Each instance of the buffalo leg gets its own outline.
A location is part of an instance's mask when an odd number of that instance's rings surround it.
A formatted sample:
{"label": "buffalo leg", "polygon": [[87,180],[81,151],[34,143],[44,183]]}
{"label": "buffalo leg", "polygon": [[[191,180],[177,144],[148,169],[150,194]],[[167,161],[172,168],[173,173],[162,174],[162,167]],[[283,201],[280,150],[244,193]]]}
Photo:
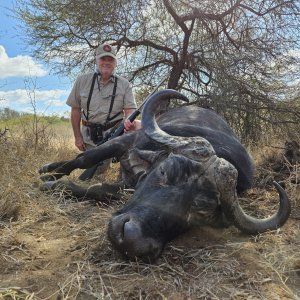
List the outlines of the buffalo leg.
{"label": "buffalo leg", "polygon": [[120,199],[122,196],[122,191],[124,188],[124,184],[121,182],[109,184],[110,183],[101,183],[89,186],[90,187],[83,187],[74,183],[70,181],[60,180],[54,181],[47,181],[42,183],[39,187],[41,191],[59,191],[63,192],[67,196],[71,196],[77,198],[79,201],[92,200],[99,202],[106,201],[112,199]]}
{"label": "buffalo leg", "polygon": [[107,159],[114,157],[121,157],[124,153],[125,150],[129,148],[133,141],[133,135],[127,134],[129,135],[124,135],[109,141],[93,149],[88,150],[78,155],[75,159],[51,163],[43,166],[39,169],[39,173],[42,174],[50,172],[54,173],[40,177],[44,181],[54,181],[64,176],[65,175],[69,175],[73,170],[78,169],[87,169]]}

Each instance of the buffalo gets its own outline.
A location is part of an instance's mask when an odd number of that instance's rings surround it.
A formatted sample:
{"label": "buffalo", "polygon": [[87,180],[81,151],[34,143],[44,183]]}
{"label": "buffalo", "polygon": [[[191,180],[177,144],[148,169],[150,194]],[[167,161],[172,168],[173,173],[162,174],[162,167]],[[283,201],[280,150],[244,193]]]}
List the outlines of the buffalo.
{"label": "buffalo", "polygon": [[[51,163],[41,167],[40,172],[44,182],[41,186],[42,190],[61,188],[68,188],[75,196],[102,200],[107,196],[116,194],[121,187],[134,189],[132,196],[125,205],[113,214],[108,226],[108,237],[114,247],[130,259],[140,259],[147,262],[153,262],[159,257],[166,244],[180,234],[192,227],[206,225],[221,228],[233,225],[243,232],[251,235],[279,228],[286,222],[290,214],[290,203],[285,191],[278,183],[273,182],[279,195],[279,207],[273,215],[263,220],[247,215],[239,204],[238,195],[251,187],[254,169],[253,159],[226,122],[214,110],[188,105],[171,109],[157,117],[159,104],[170,99],[188,100],[184,95],[176,91],[167,89],[153,94],[145,104],[142,114],[142,129],[122,135],[79,155],[75,159]],[[63,175],[68,175],[75,169],[86,169],[104,160],[113,157],[119,158],[123,179],[117,183],[102,183],[85,188],[71,182],[59,180]]]}

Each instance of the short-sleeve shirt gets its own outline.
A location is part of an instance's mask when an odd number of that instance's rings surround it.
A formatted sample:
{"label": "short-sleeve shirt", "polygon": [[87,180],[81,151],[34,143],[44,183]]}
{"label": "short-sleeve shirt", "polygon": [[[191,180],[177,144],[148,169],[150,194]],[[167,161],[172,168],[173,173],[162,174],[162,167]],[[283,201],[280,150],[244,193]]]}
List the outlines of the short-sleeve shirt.
{"label": "short-sleeve shirt", "polygon": [[88,114],[88,122],[105,124],[111,103],[114,86],[115,77],[118,77],[117,83],[116,94],[110,117],[111,118],[117,114],[120,113],[113,121],[121,120],[124,116],[123,109],[136,109],[137,107],[133,94],[131,84],[126,78],[116,75],[111,77],[111,78],[107,84],[103,85],[99,76],[97,76],[89,106],[89,112],[87,115],[87,103],[92,83],[94,73],[93,72],[81,75],[77,79],[66,102],[70,106],[76,108],[81,108],[82,112],[82,119],[85,120]]}

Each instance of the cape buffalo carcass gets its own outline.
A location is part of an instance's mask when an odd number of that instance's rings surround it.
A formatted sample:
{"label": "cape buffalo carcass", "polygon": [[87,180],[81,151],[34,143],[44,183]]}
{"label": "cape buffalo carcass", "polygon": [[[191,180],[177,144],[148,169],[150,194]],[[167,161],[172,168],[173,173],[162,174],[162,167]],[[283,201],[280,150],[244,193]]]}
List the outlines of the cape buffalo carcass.
{"label": "cape buffalo carcass", "polygon": [[279,194],[279,209],[267,219],[258,219],[247,215],[239,205],[237,194],[251,186],[253,171],[253,161],[236,136],[224,120],[212,110],[193,106],[186,106],[170,110],[156,118],[158,104],[170,98],[175,98],[188,101],[186,97],[174,90],[164,90],[156,93],[150,97],[143,109],[141,130],[125,134],[109,141],[92,150],[86,151],[73,160],[57,162],[45,165],[40,169],[40,173],[53,172],[49,175],[44,175],[43,180],[51,177],[56,180],[65,175],[69,175],[75,168],[86,169],[110,157],[117,157],[120,161],[124,181],[119,184],[99,184],[86,189],[72,183],[58,181],[46,182],[42,185],[42,189],[56,188],[61,185],[70,189],[76,196],[92,198],[100,200],[104,198],[106,193],[111,193],[121,186],[135,189],[133,195],[125,205],[113,214],[108,227],[108,237],[114,247],[131,259],[139,259],[152,262],[160,255],[166,243],[193,226],[206,225],[217,227],[235,226],[243,232],[250,234],[255,234],[278,228],[286,222],[290,213],[290,202],[283,188],[277,182],[273,182]]}

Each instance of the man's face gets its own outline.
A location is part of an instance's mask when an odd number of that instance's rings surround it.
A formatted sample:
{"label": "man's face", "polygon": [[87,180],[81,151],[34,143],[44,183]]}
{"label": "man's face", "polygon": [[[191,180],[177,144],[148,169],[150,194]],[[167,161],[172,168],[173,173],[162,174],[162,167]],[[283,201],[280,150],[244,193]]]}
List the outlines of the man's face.
{"label": "man's face", "polygon": [[112,74],[116,66],[116,60],[113,58],[109,56],[105,56],[100,58],[99,58],[95,61],[97,61],[98,68],[100,72],[103,77],[110,77]]}

